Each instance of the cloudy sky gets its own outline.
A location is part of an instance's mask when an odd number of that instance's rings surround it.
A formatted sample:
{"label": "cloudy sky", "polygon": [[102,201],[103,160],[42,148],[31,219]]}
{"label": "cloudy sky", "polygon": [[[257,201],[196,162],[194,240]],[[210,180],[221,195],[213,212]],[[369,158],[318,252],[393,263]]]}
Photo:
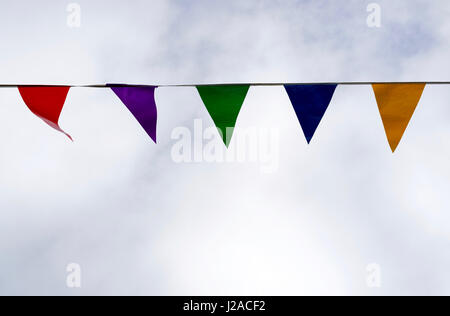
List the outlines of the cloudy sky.
{"label": "cloudy sky", "polygon": [[[262,173],[261,161],[218,163],[174,163],[172,131],[184,126],[194,133],[194,120],[200,119],[205,129],[214,125],[194,88],[159,88],[156,95],[159,113],[158,146],[153,143],[113,93],[106,89],[71,89],[61,119],[61,126],[74,137],[74,143],[48,127],[27,110],[16,89],[0,89],[0,294],[110,295],[293,295],[312,294],[365,295],[400,294],[450,294],[450,190],[450,126],[450,86],[428,86],[397,153],[391,154],[370,86],[339,86],[312,143],[308,146],[283,87],[251,87],[238,121],[239,128],[276,131],[279,139],[271,143],[275,170]],[[368,28],[366,6],[373,1],[291,0],[227,0],[77,1],[81,8],[81,28],[67,26],[67,0],[0,0],[0,27],[3,45],[0,51],[0,83],[59,84],[123,83],[150,84],[257,82],[397,81],[450,80],[450,4],[447,0],[423,1],[415,0],[377,1],[382,10],[381,28]],[[81,265],[82,288],[68,288],[66,267],[70,262]],[[381,288],[370,288],[367,283],[367,265],[375,263],[381,268]]]}

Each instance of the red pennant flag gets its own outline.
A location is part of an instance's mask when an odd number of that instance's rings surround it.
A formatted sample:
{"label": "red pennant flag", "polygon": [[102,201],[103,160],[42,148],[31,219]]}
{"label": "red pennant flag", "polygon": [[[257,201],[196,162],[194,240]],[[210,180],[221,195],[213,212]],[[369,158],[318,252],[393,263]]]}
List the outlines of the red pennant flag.
{"label": "red pennant flag", "polygon": [[66,135],[72,140],[72,137],[61,129],[58,124],[60,116],[62,110],[68,93],[71,87],[61,86],[19,86],[18,88],[24,102],[32,112],[50,126]]}

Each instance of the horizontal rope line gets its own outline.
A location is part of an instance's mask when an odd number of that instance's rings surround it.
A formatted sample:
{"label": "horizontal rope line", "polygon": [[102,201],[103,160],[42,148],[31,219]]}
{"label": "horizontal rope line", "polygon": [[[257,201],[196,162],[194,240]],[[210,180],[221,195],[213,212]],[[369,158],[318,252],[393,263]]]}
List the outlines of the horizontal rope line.
{"label": "horizontal rope line", "polygon": [[228,86],[239,85],[262,86],[308,85],[361,85],[384,84],[416,84],[439,85],[450,85],[450,81],[413,81],[409,82],[326,82],[280,83],[232,83],[198,84],[150,84],[146,85],[140,84],[108,84],[80,85],[62,85],[28,84],[0,84],[0,88],[32,87],[61,87],[84,88],[109,88],[112,86],[128,86],[141,87],[152,86],[164,88],[179,87],[194,87],[201,86],[199,87],[212,86]]}

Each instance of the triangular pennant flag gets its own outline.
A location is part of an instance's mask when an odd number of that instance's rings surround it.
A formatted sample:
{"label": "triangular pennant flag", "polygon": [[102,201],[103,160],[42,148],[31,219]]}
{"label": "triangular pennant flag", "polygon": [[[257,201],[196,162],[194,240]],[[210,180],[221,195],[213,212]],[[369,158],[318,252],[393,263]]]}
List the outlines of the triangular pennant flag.
{"label": "triangular pennant flag", "polygon": [[422,83],[412,84],[373,84],[373,87],[381,116],[392,152],[395,152],[409,123],[422,96],[426,84]]}
{"label": "triangular pennant flag", "polygon": [[215,124],[222,136],[224,142],[227,147],[229,146],[237,119],[242,106],[250,87],[249,85],[224,85],[222,86],[198,86],[197,89],[205,105]]}
{"label": "triangular pennant flag", "polygon": [[308,143],[310,143],[332,99],[337,86],[336,84],[318,84],[316,85],[286,85],[285,88],[291,101]]}
{"label": "triangular pennant flag", "polygon": [[59,119],[68,93],[71,87],[66,86],[19,86],[18,88],[23,100],[27,106],[34,114],[40,118],[50,126],[66,135],[72,140],[71,136],[63,131],[59,126]]}
{"label": "triangular pennant flag", "polygon": [[157,132],[157,109],[155,99],[155,91],[156,87],[152,86],[136,86],[114,85],[109,85],[113,91],[125,105],[151,138],[156,144],[157,140],[156,136]]}

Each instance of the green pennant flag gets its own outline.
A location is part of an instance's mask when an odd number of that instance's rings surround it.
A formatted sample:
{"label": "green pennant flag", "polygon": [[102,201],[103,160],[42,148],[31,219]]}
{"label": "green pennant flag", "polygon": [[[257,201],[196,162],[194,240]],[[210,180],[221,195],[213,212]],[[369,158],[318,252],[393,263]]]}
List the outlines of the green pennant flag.
{"label": "green pennant flag", "polygon": [[220,133],[226,146],[229,146],[237,119],[243,103],[251,85],[225,85],[217,86],[198,86],[197,89],[208,111]]}

